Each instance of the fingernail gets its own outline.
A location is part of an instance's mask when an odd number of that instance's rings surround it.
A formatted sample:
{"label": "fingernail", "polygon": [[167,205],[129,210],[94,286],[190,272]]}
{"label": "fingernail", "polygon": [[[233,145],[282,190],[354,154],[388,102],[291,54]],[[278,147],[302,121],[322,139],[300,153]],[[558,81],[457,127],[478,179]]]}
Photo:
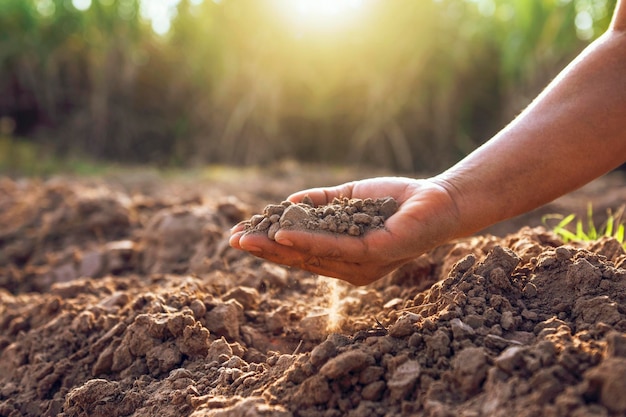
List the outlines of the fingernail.
{"label": "fingernail", "polygon": [[[235,225],[228,230],[231,232],[231,233],[240,227],[240,224],[237,224]],[[244,230],[239,230],[239,232],[241,232]]]}
{"label": "fingernail", "polygon": [[292,247],[294,246],[293,242],[287,239],[283,238],[276,238],[276,242],[284,246]]}

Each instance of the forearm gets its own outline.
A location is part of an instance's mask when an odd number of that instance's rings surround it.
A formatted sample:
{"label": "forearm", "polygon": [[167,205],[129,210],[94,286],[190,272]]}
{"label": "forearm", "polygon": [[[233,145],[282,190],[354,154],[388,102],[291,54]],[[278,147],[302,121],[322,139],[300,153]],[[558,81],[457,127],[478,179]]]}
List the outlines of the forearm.
{"label": "forearm", "polygon": [[626,159],[626,32],[612,29],[591,45],[555,79],[537,99],[505,129],[462,161],[436,178],[447,188],[456,204],[460,223],[458,228],[459,236],[470,234],[494,223],[533,209],[577,188],[620,165]]}

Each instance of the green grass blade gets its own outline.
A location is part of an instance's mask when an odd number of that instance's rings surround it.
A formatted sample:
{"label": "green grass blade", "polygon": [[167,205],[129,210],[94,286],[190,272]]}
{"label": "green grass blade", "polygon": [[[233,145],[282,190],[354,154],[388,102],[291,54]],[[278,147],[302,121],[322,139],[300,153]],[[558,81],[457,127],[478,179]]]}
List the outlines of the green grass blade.
{"label": "green grass blade", "polygon": [[615,220],[611,213],[609,211],[609,216],[608,216],[604,232],[604,236],[609,236],[609,237],[613,235],[614,224],[614,220]]}
{"label": "green grass blade", "polygon": [[570,214],[561,220],[561,222],[559,222],[555,228],[556,229],[562,229],[564,228],[575,219],[575,215],[574,214]]}
{"label": "green grass blade", "polygon": [[[558,224],[552,228],[553,233],[557,234],[562,238],[564,242],[577,241],[589,241],[596,240],[601,236],[612,237],[619,241],[626,250],[626,226],[622,221],[622,216],[626,206],[622,207],[614,214],[611,209],[607,209],[607,218],[601,227],[597,228],[594,223],[592,205],[588,203],[586,219],[576,219],[575,213],[565,216],[558,214],[550,214],[542,217],[542,222],[548,227],[548,220],[559,220]],[[576,225],[571,225],[574,220]]]}
{"label": "green grass blade", "polygon": [[592,205],[593,204],[589,203],[587,209],[587,215],[588,231],[586,235],[588,241],[589,240],[594,240],[598,238],[598,234],[593,220],[593,210]]}
{"label": "green grass blade", "polygon": [[576,231],[575,235],[577,240],[581,240],[582,241],[587,240],[591,240],[589,235],[584,232],[583,223],[581,220],[578,220],[576,224]]}
{"label": "green grass blade", "polygon": [[565,243],[578,240],[578,239],[577,235],[566,229],[562,229],[560,230],[555,232],[558,234],[562,237]]}
{"label": "green grass blade", "polygon": [[625,229],[624,224],[619,224],[615,233],[614,238],[620,242],[620,243],[624,244],[624,239]]}

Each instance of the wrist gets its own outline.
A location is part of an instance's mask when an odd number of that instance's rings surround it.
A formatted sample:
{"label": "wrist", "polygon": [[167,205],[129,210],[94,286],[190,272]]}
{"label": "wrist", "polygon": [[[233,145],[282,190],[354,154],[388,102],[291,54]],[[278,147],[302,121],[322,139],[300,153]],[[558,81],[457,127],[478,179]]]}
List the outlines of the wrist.
{"label": "wrist", "polygon": [[479,219],[472,215],[467,209],[467,200],[462,189],[455,180],[443,174],[430,179],[441,191],[446,197],[441,200],[446,202],[442,209],[446,214],[445,218],[449,218],[449,223],[446,228],[448,232],[448,240],[467,236],[487,226],[479,223]]}
{"label": "wrist", "polygon": [[421,215],[416,220],[424,226],[422,244],[426,245],[428,250],[445,243],[453,239],[464,236],[462,218],[459,202],[459,197],[460,193],[454,188],[453,184],[439,177],[434,177],[426,180],[417,180],[417,185],[414,193],[417,197],[417,204],[423,208],[415,212]]}

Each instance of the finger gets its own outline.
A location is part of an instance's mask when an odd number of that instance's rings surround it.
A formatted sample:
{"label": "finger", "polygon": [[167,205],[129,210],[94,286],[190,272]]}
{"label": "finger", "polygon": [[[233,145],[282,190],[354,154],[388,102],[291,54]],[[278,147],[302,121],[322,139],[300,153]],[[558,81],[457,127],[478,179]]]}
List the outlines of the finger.
{"label": "finger", "polygon": [[392,266],[386,265],[382,266],[365,263],[346,262],[346,260],[325,258],[305,253],[300,252],[291,248],[278,245],[269,245],[264,247],[262,251],[257,253],[252,254],[272,262],[304,270],[329,277],[341,279],[355,285],[366,285],[382,277],[395,268]]}
{"label": "finger", "polygon": [[291,247],[281,245],[272,240],[268,239],[266,235],[259,233],[245,233],[240,238],[238,242],[239,248],[250,251],[255,255],[274,262],[289,266],[301,267],[305,265],[320,265],[318,257]]}
{"label": "finger", "polygon": [[262,257],[270,261],[287,265],[328,277],[337,278],[359,286],[369,284],[381,278],[405,262],[406,261],[397,261],[387,264],[383,264],[366,262],[362,263],[318,257],[319,256],[303,256],[300,252],[286,258],[285,253],[277,254],[270,252],[263,252]]}
{"label": "finger", "polygon": [[242,231],[232,234],[229,239],[229,245],[234,248],[251,252],[257,252],[261,251],[261,249],[250,244],[245,247],[241,244],[242,237],[246,235],[247,233]]}
{"label": "finger", "polygon": [[244,230],[246,223],[250,222],[246,220],[240,222],[231,228],[230,231],[231,235],[242,231]]}
{"label": "finger", "polygon": [[282,246],[286,246],[303,253],[315,256],[332,259],[349,259],[353,261],[358,261],[367,249],[359,239],[352,237],[352,239],[346,236],[334,235],[323,233],[297,230],[281,229],[275,235],[276,242]]}
{"label": "finger", "polygon": [[338,253],[327,252],[325,257],[302,251],[297,248],[281,245],[269,239],[263,233],[240,233],[230,242],[235,247],[248,251],[252,254],[272,262],[309,271],[315,273],[326,276],[341,279],[356,285],[366,285],[382,277],[405,261],[392,261],[363,257],[358,262],[353,259],[344,258]]}
{"label": "finger", "polygon": [[[240,235],[235,243],[240,249],[247,250],[253,249],[256,255],[285,265],[301,267],[306,266],[318,267],[322,265],[322,259],[340,260],[343,264],[347,262],[340,254],[332,249],[326,252],[302,250],[298,247],[292,246],[286,246],[275,241],[268,239],[266,235],[261,233],[244,233]],[[314,233],[306,233],[306,237],[310,239]]]}
{"label": "finger", "polygon": [[234,248],[241,249],[239,242],[243,232],[235,232],[237,233],[232,233],[230,237],[229,238],[229,245]]}
{"label": "finger", "polygon": [[316,188],[300,191],[289,196],[288,200],[295,203],[301,202],[304,197],[308,195],[316,206],[329,204],[336,198],[347,197],[351,199],[354,183],[350,182],[345,184],[333,187],[326,187]]}
{"label": "finger", "polygon": [[384,245],[394,244],[389,239],[388,232],[382,229],[368,232],[365,236],[358,237],[340,234],[334,234],[322,232],[315,232],[292,229],[280,229],[275,236],[276,242],[282,246],[290,247],[300,252],[319,257],[331,259],[340,259],[355,262],[361,262],[379,258],[378,253],[372,253],[371,249],[377,247],[385,247]]}
{"label": "finger", "polygon": [[299,268],[321,275],[328,277],[340,279],[355,285],[360,286],[369,284],[381,278],[393,268],[383,270],[368,264],[348,264],[330,260],[325,260],[320,265],[308,264],[302,266]]}

